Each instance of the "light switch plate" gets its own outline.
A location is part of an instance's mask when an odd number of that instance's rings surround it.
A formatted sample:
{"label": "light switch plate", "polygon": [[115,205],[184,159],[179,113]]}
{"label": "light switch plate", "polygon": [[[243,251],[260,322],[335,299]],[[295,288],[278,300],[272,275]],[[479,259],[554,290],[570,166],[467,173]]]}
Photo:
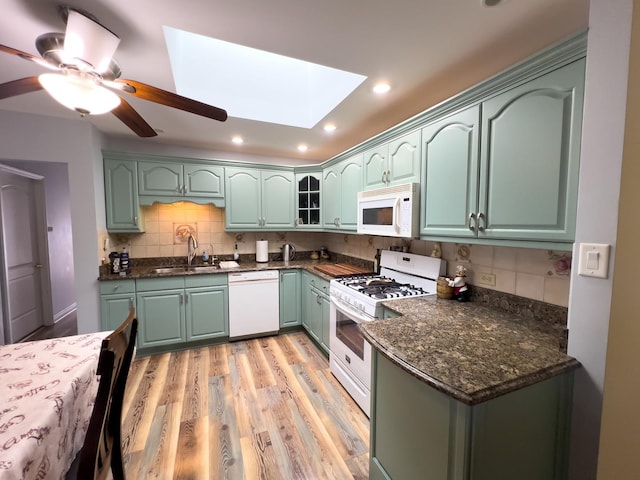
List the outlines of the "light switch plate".
{"label": "light switch plate", "polygon": [[606,244],[601,244],[581,243],[579,246],[579,253],[578,274],[584,276],[589,276],[599,278],[608,278],[608,269],[609,263],[610,245]]}

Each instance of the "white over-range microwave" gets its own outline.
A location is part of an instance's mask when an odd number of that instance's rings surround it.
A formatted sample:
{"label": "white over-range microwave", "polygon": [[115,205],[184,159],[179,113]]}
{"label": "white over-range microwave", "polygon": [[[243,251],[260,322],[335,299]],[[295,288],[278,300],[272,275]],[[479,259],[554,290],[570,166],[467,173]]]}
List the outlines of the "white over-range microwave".
{"label": "white over-range microwave", "polygon": [[357,233],[409,238],[418,236],[419,214],[419,183],[410,183],[379,189],[359,192],[357,197],[358,211],[358,218]]}

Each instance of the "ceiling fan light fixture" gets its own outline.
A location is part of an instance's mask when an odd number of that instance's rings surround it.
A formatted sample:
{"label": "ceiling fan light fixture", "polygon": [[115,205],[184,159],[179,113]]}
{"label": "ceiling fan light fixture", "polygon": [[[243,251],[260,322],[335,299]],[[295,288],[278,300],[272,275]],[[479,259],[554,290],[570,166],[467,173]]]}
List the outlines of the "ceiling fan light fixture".
{"label": "ceiling fan light fixture", "polygon": [[98,115],[110,112],[120,104],[120,97],[113,92],[97,84],[91,79],[73,76],[47,73],[48,74],[41,74],[38,79],[43,88],[58,102],[67,108],[78,112],[84,115]]}
{"label": "ceiling fan light fixture", "polygon": [[88,64],[99,73],[106,72],[109,68],[111,60],[119,44],[120,40],[118,36],[100,24],[77,11],[70,9],[68,11],[67,24],[64,39],[64,53],[73,59],[77,59]]}

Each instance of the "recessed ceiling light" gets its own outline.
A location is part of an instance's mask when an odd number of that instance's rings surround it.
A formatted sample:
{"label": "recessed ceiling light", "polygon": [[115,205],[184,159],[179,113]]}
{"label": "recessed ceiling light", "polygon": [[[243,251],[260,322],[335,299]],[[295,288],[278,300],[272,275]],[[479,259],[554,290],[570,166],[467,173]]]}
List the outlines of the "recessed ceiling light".
{"label": "recessed ceiling light", "polygon": [[500,1],[502,0],[483,0],[483,4],[488,7],[495,6],[502,2]]}
{"label": "recessed ceiling light", "polygon": [[308,146],[304,144],[299,144],[297,148],[299,152],[306,152],[308,150]]}
{"label": "recessed ceiling light", "polygon": [[386,93],[390,90],[391,86],[387,83],[377,83],[373,88],[374,93],[378,94],[382,94]]}
{"label": "recessed ceiling light", "polygon": [[324,126],[324,131],[330,133],[335,131],[336,129],[336,125],[334,124],[329,123]]}
{"label": "recessed ceiling light", "polygon": [[232,139],[232,142],[235,144],[239,144],[237,145],[243,144],[244,141],[242,137],[238,136],[234,136]]}

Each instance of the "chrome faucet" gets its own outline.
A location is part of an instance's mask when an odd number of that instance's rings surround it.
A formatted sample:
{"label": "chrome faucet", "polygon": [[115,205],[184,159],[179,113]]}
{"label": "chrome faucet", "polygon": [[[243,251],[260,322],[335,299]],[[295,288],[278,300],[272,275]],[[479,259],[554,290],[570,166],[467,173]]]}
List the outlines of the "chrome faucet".
{"label": "chrome faucet", "polygon": [[188,266],[191,266],[194,256],[195,258],[197,247],[198,249],[198,244],[196,238],[191,233],[188,237],[187,242],[187,247],[188,251],[187,256],[187,262]]}

